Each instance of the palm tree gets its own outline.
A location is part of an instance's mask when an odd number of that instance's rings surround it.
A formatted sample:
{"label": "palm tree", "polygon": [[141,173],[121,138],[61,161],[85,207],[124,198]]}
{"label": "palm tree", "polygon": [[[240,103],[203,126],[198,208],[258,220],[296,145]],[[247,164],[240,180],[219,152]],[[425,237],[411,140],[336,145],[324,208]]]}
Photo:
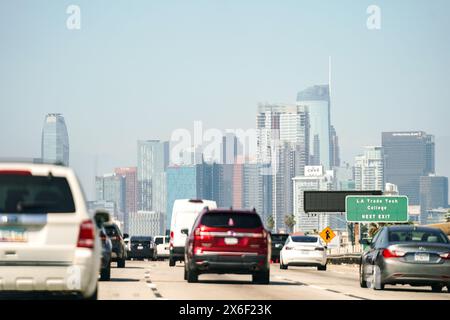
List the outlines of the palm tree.
{"label": "palm tree", "polygon": [[295,218],[293,214],[286,214],[284,218],[284,223],[288,229],[289,232],[291,233],[293,231],[293,227],[294,227],[296,223]]}
{"label": "palm tree", "polygon": [[274,226],[274,220],[272,215],[269,215],[267,218],[266,224],[268,229],[271,230],[273,230]]}

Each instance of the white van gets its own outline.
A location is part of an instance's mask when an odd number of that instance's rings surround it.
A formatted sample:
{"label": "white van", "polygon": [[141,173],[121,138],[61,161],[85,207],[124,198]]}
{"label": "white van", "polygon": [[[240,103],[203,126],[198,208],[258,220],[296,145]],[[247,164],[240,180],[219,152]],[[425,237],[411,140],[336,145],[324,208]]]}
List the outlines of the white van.
{"label": "white van", "polygon": [[195,199],[179,199],[174,202],[172,214],[170,233],[170,243],[169,266],[175,266],[176,261],[183,261],[184,259],[185,243],[188,236],[180,231],[187,228],[190,232],[195,221],[199,213],[206,207],[210,209],[217,209],[216,201]]}

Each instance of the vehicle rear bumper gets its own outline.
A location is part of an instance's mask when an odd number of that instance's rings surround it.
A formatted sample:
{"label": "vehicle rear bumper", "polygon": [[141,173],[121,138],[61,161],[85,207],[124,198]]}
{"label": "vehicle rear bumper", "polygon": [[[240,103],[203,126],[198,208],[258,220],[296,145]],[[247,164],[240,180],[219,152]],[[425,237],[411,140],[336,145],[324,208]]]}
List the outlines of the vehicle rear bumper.
{"label": "vehicle rear bumper", "polygon": [[322,266],[326,265],[327,261],[327,257],[323,255],[300,256],[288,255],[290,256],[283,255],[282,259],[284,264],[290,266]]}
{"label": "vehicle rear bumper", "polygon": [[392,259],[384,259],[381,270],[382,282],[386,284],[393,284],[397,283],[402,284],[414,284],[418,285],[437,284],[450,285],[450,261],[445,261],[444,263],[434,264],[422,264],[408,263]]}
{"label": "vehicle rear bumper", "polygon": [[200,273],[223,273],[246,274],[250,274],[255,272],[269,270],[270,264],[266,255],[248,255],[244,254],[240,255],[232,254],[234,255],[214,254],[203,254],[199,255],[195,255],[189,262],[189,267],[191,270],[195,270]]}
{"label": "vehicle rear bumper", "polygon": [[84,297],[89,297],[94,293],[97,287],[99,273],[101,266],[101,257],[93,252],[89,249],[78,249],[75,254],[75,263],[71,262],[26,262],[0,261],[0,293],[9,292],[22,292],[22,293],[43,291],[57,293],[77,293]]}
{"label": "vehicle rear bumper", "polygon": [[92,269],[82,265],[73,265],[69,266],[0,266],[0,292],[16,291],[23,292],[44,291],[49,292],[72,293],[81,293],[85,296],[90,296],[96,288],[91,283],[97,281],[98,271],[94,272]]}

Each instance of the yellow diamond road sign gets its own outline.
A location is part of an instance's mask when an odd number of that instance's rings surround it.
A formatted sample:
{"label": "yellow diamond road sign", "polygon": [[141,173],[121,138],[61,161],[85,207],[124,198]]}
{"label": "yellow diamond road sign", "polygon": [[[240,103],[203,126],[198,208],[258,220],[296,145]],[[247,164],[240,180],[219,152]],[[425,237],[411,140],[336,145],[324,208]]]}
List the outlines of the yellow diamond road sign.
{"label": "yellow diamond road sign", "polygon": [[321,238],[327,243],[331,242],[334,237],[336,236],[332,229],[330,227],[326,227],[325,230],[324,228],[320,234]]}

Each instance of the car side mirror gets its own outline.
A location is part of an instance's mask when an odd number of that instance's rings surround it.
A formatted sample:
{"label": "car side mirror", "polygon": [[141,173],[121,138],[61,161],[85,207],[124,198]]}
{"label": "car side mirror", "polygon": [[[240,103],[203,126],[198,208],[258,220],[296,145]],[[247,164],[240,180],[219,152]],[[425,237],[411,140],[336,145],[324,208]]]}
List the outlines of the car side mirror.
{"label": "car side mirror", "polygon": [[109,212],[104,210],[97,210],[94,215],[94,220],[97,226],[97,227],[101,228],[103,225],[111,220]]}
{"label": "car side mirror", "polygon": [[186,227],[185,229],[183,229],[182,228],[181,233],[186,235],[186,237],[189,233],[189,231]]}
{"label": "car side mirror", "polygon": [[125,233],[123,234],[123,238],[129,238],[129,234]]}

